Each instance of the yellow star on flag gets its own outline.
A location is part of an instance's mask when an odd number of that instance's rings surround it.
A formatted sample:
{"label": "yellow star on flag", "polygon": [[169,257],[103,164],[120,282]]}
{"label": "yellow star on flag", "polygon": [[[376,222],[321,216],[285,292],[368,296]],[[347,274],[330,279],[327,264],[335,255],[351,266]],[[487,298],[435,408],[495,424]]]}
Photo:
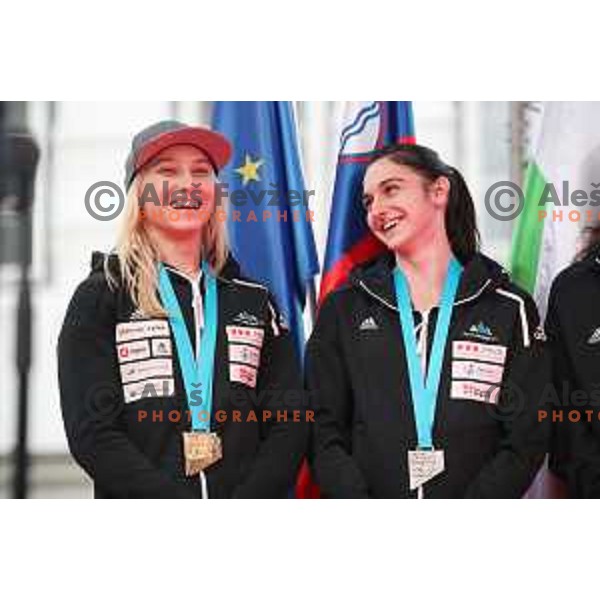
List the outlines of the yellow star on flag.
{"label": "yellow star on flag", "polygon": [[234,170],[243,178],[243,186],[247,185],[251,181],[260,181],[260,177],[258,171],[260,167],[264,164],[264,160],[260,159],[255,161],[253,161],[250,154],[246,153],[245,158],[245,164]]}

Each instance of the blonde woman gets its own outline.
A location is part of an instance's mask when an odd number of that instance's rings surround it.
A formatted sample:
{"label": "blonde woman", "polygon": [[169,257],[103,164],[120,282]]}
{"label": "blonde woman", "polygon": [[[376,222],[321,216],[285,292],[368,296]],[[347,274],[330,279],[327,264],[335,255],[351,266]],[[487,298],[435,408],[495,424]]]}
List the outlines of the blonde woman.
{"label": "blonde woman", "polygon": [[127,209],[114,254],[94,254],[91,273],[78,287],[67,310],[58,345],[61,404],[70,449],[75,459],[94,481],[96,497],[173,498],[286,497],[305,450],[307,414],[298,398],[301,384],[293,343],[266,288],[243,278],[226,244],[224,207],[217,201],[217,174],[232,154],[229,142],[217,132],[165,120],[147,128],[134,137],[126,166]]}

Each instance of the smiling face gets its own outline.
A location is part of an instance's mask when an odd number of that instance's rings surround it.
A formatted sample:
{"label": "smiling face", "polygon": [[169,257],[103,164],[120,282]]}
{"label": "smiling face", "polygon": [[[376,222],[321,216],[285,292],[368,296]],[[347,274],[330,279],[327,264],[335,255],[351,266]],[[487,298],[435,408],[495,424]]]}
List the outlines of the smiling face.
{"label": "smiling face", "polygon": [[[212,165],[205,153],[192,145],[177,145],[164,149],[144,168],[140,181],[139,193],[146,226],[177,234],[199,232],[215,209],[215,173]],[[160,204],[156,203],[157,198]]]}
{"label": "smiling face", "polygon": [[369,166],[365,174],[363,185],[363,203],[367,212],[367,224],[376,237],[385,244],[387,248],[396,254],[409,255],[420,245],[426,244],[436,236],[445,235],[445,210],[447,203],[449,188],[449,180],[445,177],[440,177],[431,182],[410,167],[398,164],[387,158],[382,158]]}

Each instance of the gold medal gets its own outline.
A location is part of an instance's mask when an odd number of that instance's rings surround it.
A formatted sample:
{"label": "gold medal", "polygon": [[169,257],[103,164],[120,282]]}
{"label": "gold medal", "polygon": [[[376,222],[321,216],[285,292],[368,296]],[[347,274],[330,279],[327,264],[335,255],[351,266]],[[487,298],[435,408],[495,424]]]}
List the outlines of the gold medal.
{"label": "gold medal", "polygon": [[197,475],[202,471],[222,458],[222,446],[221,441],[217,434],[213,432],[191,431],[193,432],[183,432],[183,450],[185,461],[185,472],[186,476],[193,476]]}

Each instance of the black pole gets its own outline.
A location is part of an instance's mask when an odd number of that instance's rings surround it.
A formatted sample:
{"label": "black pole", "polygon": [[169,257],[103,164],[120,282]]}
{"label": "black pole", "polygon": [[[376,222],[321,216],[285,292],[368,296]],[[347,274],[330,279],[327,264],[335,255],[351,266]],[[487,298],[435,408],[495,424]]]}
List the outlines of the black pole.
{"label": "black pole", "polygon": [[28,497],[28,469],[29,465],[28,444],[29,380],[32,358],[32,314],[31,287],[29,274],[31,253],[31,216],[29,212],[21,215],[20,224],[20,233],[18,241],[20,247],[19,256],[20,274],[17,313],[16,364],[18,379],[18,406],[13,489],[13,496],[20,499]]}
{"label": "black pole", "polygon": [[34,184],[40,150],[26,128],[26,102],[7,102],[0,105],[0,209],[14,216],[17,229],[16,243],[19,272],[19,290],[16,320],[17,332],[15,363],[17,374],[18,393],[16,442],[14,456],[13,497],[18,498],[26,498],[28,490],[27,479],[28,459],[27,444],[28,420],[29,381],[32,353],[32,310],[30,276],[30,270],[32,251],[32,206],[34,194]]}

